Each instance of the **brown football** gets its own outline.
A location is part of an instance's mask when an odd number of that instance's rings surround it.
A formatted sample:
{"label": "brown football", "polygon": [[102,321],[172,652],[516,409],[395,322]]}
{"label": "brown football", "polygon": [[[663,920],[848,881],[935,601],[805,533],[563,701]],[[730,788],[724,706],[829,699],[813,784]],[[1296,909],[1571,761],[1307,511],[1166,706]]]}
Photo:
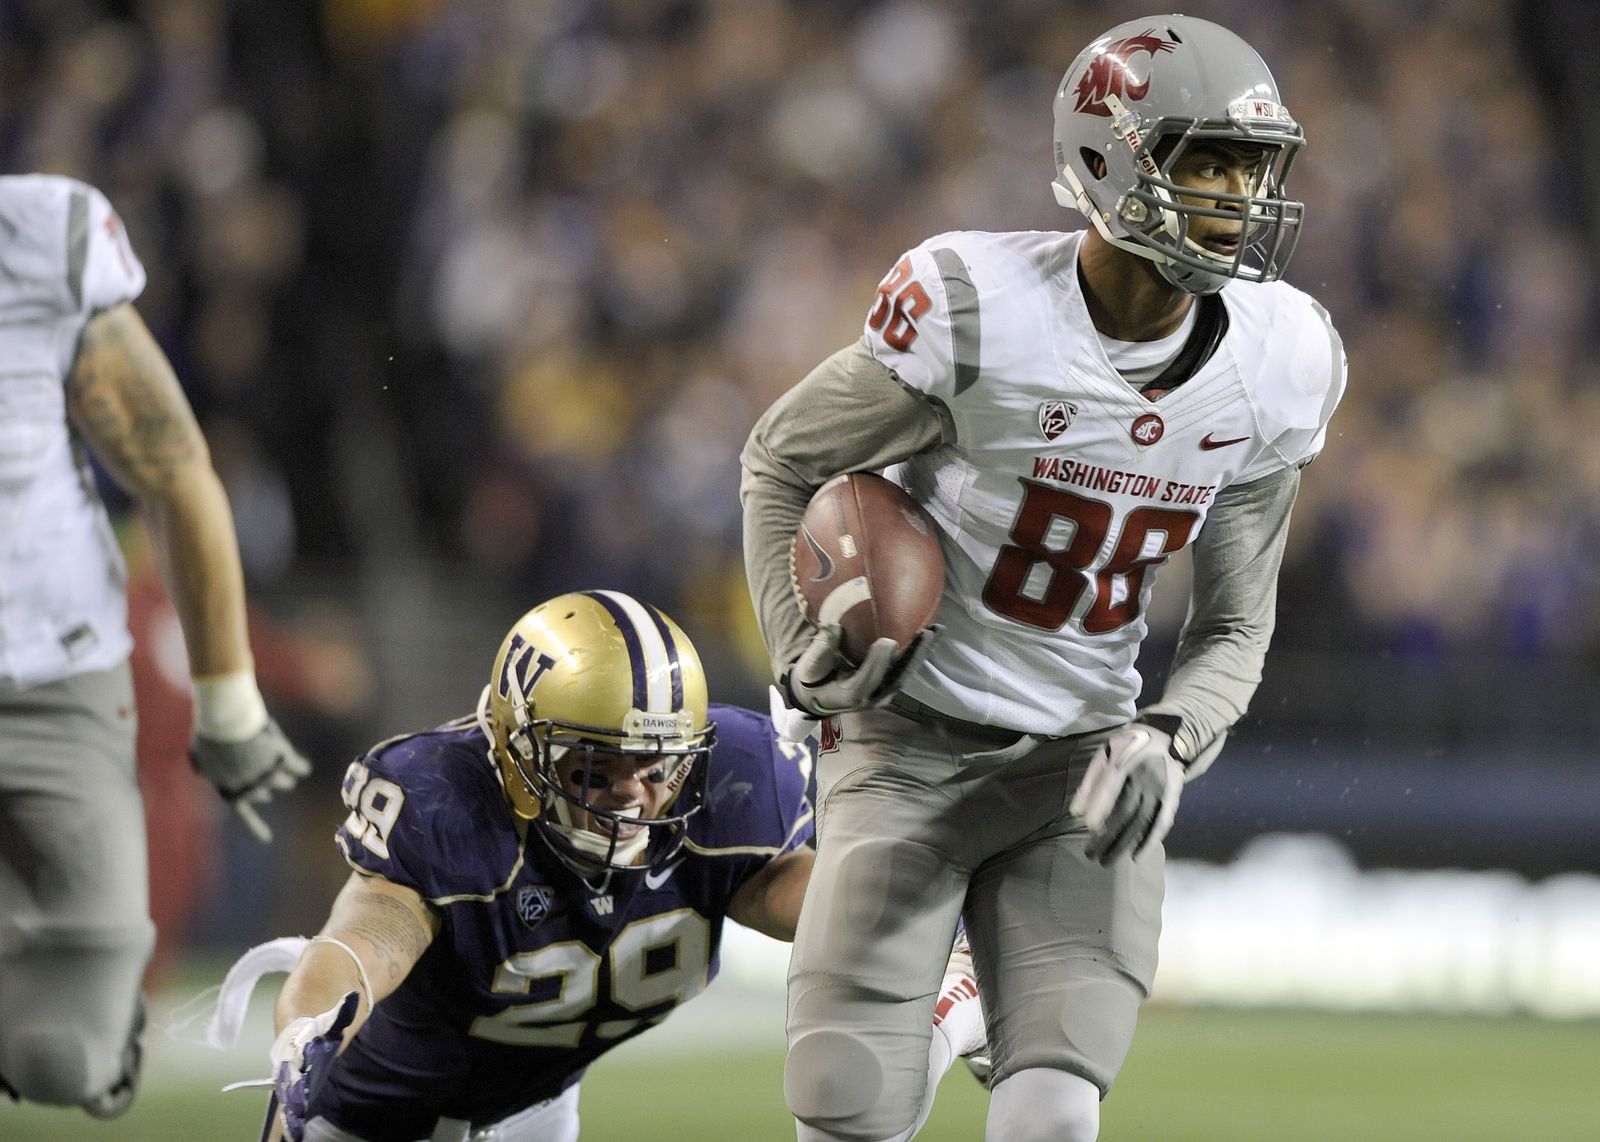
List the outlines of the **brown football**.
{"label": "brown football", "polygon": [[842,652],[854,663],[877,638],[890,637],[903,650],[918,632],[933,622],[943,590],[945,567],[935,524],[922,507],[891,481],[869,472],[838,476],[818,489],[806,509],[795,537],[791,558],[791,576],[796,595],[810,623],[838,622],[843,628]]}

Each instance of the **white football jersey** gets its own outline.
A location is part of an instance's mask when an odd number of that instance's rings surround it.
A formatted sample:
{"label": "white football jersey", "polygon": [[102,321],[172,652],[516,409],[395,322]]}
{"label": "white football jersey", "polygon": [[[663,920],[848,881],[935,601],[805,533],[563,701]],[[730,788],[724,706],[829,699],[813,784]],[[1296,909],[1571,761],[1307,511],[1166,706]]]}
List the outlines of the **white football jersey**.
{"label": "white football jersey", "polygon": [[115,665],[129,654],[123,562],[86,462],[68,425],[64,383],[85,324],[95,313],[138,297],[146,278],[108,201],[94,188],[60,176],[0,176],[0,689],[20,689]]}
{"label": "white football jersey", "polygon": [[1326,313],[1309,296],[1286,284],[1231,283],[1222,293],[1229,326],[1215,353],[1186,382],[1156,402],[1142,396],[1111,366],[1085,306],[1076,269],[1081,232],[944,233],[908,252],[883,281],[864,331],[869,348],[904,384],[943,403],[955,425],[955,441],[914,457],[887,472],[940,522],[948,578],[937,620],[944,631],[903,689],[909,696],[962,719],[1053,736],[1084,732],[1128,721],[1141,688],[1135,665],[1157,568],[1196,536],[1219,489],[1304,465],[1319,451],[1346,378],[1343,349]]}

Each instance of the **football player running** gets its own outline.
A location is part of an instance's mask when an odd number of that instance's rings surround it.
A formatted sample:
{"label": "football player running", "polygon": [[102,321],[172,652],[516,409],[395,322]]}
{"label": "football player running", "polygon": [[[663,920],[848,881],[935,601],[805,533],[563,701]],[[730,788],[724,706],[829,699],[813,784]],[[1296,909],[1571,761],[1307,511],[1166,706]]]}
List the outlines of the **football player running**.
{"label": "football player running", "polygon": [[134,1098],[142,1057],[143,1008],[139,988],[152,947],[144,812],[135,773],[135,719],[123,561],[82,447],[86,443],[147,514],[167,591],[175,602],[194,679],[196,714],[190,757],[259,841],[271,840],[258,806],[295,785],[311,768],[269,718],[255,680],[247,635],[243,577],[230,507],[198,426],[170,365],[133,306],[146,277],[109,202],[90,185],[52,175],[0,176],[0,556],[0,1092],[45,1104],[79,1106],[102,1118],[123,1112]]}
{"label": "football player running", "polygon": [[[1126,22],[1094,40],[1069,67],[1055,95],[1056,199],[1090,218],[1084,232],[944,233],[904,254],[881,282],[860,340],[826,360],[762,416],[743,453],[747,569],[775,672],[790,703],[820,717],[839,717],[840,747],[819,759],[819,855],[790,966],[786,1092],[802,1141],[905,1139],[923,1093],[926,1032],[952,930],[963,915],[987,1012],[992,1071],[988,1138],[996,1142],[1091,1140],[1155,972],[1167,834],[1184,784],[1210,766],[1257,685],[1274,620],[1277,573],[1301,471],[1320,450],[1347,371],[1340,341],[1321,306],[1281,280],[1303,218],[1284,183],[1304,136],[1258,53],[1224,27],[1165,14]],[[928,509],[939,527],[948,572],[937,627],[909,662],[842,661],[836,628],[810,631],[795,603],[787,560],[795,528],[813,491],[839,472],[882,469]],[[1194,579],[1187,620],[1162,698],[1136,709],[1142,683],[1134,667],[1157,568],[1192,544]]]}
{"label": "football player running", "polygon": [[[811,743],[780,736],[767,716],[708,703],[705,671],[685,632],[658,609],[617,591],[586,591],[557,597],[527,612],[504,638],[475,715],[381,743],[349,768],[342,794],[351,811],[335,838],[352,872],[319,936],[289,944],[299,958],[277,1001],[278,1037],[271,1050],[280,1116],[271,1127],[294,1140],[380,1142],[493,1138],[501,1142],[570,1142],[578,1137],[578,1085],[590,1063],[700,993],[716,973],[725,917],[777,938],[791,940],[812,865]],[[976,990],[956,957],[956,1017],[947,1016],[924,1063],[942,1073],[957,1052],[950,1036],[982,1037]],[[238,1009],[265,962],[240,975],[258,948],[231,971],[221,1004]]]}

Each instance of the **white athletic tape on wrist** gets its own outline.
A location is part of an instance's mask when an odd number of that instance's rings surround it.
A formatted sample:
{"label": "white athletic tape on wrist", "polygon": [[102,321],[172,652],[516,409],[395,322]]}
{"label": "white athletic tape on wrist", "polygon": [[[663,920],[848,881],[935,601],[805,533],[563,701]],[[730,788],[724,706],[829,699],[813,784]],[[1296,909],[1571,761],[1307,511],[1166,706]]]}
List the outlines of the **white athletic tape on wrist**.
{"label": "white athletic tape on wrist", "polygon": [[769,704],[771,717],[780,740],[792,743],[802,743],[809,736],[815,733],[819,724],[819,719],[805,711],[788,707],[776,686],[769,686]]}
{"label": "white athletic tape on wrist", "polygon": [[299,935],[280,938],[252,947],[239,958],[229,970],[219,989],[215,1007],[206,1029],[206,1042],[210,1047],[229,1051],[237,1045],[248,1004],[255,988],[262,976],[275,972],[291,972],[298,962],[311,941]]}
{"label": "white athletic tape on wrist", "polygon": [[253,671],[249,669],[233,673],[193,679],[197,731],[203,737],[216,741],[233,743],[249,740],[264,728],[268,720],[268,714]]}

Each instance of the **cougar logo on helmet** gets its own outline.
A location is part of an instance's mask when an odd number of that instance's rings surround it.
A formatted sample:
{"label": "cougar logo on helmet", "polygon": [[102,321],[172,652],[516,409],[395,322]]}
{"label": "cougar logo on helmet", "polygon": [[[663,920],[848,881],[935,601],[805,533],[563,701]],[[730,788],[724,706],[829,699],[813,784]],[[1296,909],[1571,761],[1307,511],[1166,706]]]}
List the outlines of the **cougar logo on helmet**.
{"label": "cougar logo on helmet", "polygon": [[1160,53],[1173,51],[1175,45],[1155,34],[1154,29],[1149,29],[1140,34],[1110,43],[1090,60],[1075,90],[1075,111],[1108,117],[1113,114],[1105,101],[1112,95],[1134,101],[1143,100],[1149,89],[1149,76],[1139,82],[1130,71],[1132,57],[1142,52],[1152,57]]}

